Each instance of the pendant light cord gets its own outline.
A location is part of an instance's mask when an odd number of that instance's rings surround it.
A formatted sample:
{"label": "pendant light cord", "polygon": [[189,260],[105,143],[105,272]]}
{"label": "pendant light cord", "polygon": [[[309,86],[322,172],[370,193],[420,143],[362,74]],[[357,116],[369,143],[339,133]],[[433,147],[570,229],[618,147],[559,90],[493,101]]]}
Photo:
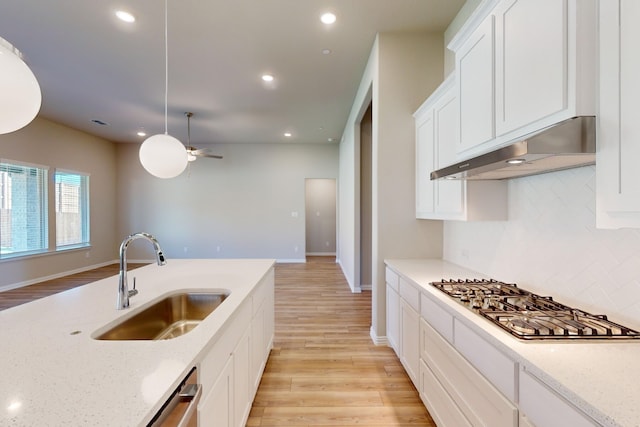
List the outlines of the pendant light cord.
{"label": "pendant light cord", "polygon": [[164,98],[165,104],[165,135],[168,135],[168,74],[168,0],[165,0],[165,30],[164,34],[165,38],[165,100]]}

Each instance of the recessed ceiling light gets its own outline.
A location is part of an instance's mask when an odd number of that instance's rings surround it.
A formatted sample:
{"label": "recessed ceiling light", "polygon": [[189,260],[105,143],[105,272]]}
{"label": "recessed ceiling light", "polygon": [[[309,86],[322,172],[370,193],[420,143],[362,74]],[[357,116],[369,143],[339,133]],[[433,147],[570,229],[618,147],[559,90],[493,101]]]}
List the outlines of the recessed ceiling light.
{"label": "recessed ceiling light", "polygon": [[130,13],[125,11],[119,10],[115,12],[116,16],[121,20],[128,23],[132,23],[136,20],[134,16]]}
{"label": "recessed ceiling light", "polygon": [[327,55],[331,54],[333,52],[329,49],[323,49],[322,52],[322,54]]}
{"label": "recessed ceiling light", "polygon": [[261,77],[263,81],[268,82],[272,82],[274,80],[274,76],[269,74],[265,74]]}
{"label": "recessed ceiling light", "polygon": [[336,15],[332,13],[328,12],[321,15],[320,19],[323,23],[328,25],[331,24],[335,23],[336,19]]}
{"label": "recessed ceiling light", "polygon": [[143,137],[147,135],[146,132],[142,131],[138,131],[137,134],[138,136]]}
{"label": "recessed ceiling light", "polygon": [[289,132],[285,132],[284,135],[286,137],[291,137],[292,135],[293,134]]}
{"label": "recessed ceiling light", "polygon": [[328,138],[327,141],[329,142],[333,142],[334,140],[334,138]]}

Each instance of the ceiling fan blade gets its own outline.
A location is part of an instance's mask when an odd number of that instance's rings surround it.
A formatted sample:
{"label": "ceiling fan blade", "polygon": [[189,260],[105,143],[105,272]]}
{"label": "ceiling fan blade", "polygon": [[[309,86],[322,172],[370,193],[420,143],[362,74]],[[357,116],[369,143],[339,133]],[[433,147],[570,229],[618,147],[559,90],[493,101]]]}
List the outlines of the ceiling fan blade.
{"label": "ceiling fan blade", "polygon": [[205,157],[218,159],[222,159],[224,157],[220,155],[206,154],[194,154],[198,157]]}

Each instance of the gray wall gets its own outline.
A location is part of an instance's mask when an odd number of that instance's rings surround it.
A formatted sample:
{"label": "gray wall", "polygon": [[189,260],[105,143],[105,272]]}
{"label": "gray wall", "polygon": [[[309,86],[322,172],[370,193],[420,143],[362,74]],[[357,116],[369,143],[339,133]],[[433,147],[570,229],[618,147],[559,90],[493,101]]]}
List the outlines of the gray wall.
{"label": "gray wall", "polygon": [[[305,260],[305,179],[319,177],[337,179],[338,145],[325,143],[300,145],[290,144],[211,144],[212,151],[225,157],[221,160],[199,159],[189,165],[189,169],[179,177],[168,180],[156,178],[145,172],[138,160],[138,145],[119,145],[117,150],[118,232],[119,239],[133,232],[144,231],[155,234],[168,258],[275,258],[281,260]],[[151,259],[151,254],[144,243],[135,242],[131,249],[131,259]]]}
{"label": "gray wall", "polygon": [[358,291],[360,278],[357,271],[359,263],[359,204],[360,173],[359,158],[360,123],[368,105],[372,101],[372,224],[372,337],[376,343],[383,343],[386,332],[386,301],[384,277],[384,258],[440,257],[442,253],[442,222],[415,219],[415,126],[412,114],[443,80],[443,34],[415,33],[380,33],[376,39],[344,132],[340,149],[340,184],[339,188],[340,214],[339,262],[352,289]]}
{"label": "gray wall", "polygon": [[24,285],[33,283],[43,278],[54,277],[70,272],[85,270],[91,267],[108,263],[117,258],[117,242],[114,232],[116,225],[116,181],[114,172],[116,168],[116,149],[113,143],[38,117],[26,127],[18,131],[0,136],[0,158],[49,166],[49,236],[50,248],[55,248],[55,211],[53,207],[53,172],[58,168],[90,173],[91,248],[53,252],[42,255],[0,261],[0,289],[12,285]]}

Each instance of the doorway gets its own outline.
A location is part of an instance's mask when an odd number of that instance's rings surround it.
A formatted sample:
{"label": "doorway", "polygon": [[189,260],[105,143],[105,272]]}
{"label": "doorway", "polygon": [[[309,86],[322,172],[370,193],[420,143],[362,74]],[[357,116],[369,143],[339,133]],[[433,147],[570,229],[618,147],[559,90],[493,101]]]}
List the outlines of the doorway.
{"label": "doorway", "polygon": [[306,256],[331,256],[335,257],[336,253],[337,223],[337,204],[336,179],[305,179],[305,234]]}
{"label": "doorway", "polygon": [[372,187],[373,183],[372,172],[372,140],[373,136],[372,121],[372,106],[370,103],[360,123],[360,263],[359,267],[360,271],[360,289],[372,290],[372,236],[373,232],[372,211],[373,207],[372,202]]}

